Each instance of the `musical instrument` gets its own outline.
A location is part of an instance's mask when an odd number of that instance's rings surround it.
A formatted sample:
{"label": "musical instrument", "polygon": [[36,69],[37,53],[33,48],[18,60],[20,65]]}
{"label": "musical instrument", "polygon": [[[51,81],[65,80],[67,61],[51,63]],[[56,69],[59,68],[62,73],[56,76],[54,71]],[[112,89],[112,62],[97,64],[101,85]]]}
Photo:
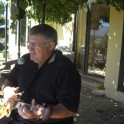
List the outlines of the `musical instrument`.
{"label": "musical instrument", "polygon": [[[11,113],[12,109],[14,109],[19,108],[19,107],[24,105],[31,111],[37,110],[40,106],[41,107],[40,105],[33,105],[21,102],[11,103],[13,102],[9,103],[8,103],[2,99],[1,98],[0,105],[0,119],[4,117],[4,116],[9,117]],[[42,106],[42,107],[43,107],[44,106]]]}
{"label": "musical instrument", "polygon": [[[5,100],[1,98],[0,101],[0,118],[3,118],[4,116],[9,117],[11,113],[12,109],[16,109],[17,108],[21,105],[25,105],[29,108],[33,107],[32,106],[31,104],[27,104],[22,102],[8,102]],[[19,97],[24,93],[22,92],[19,93],[15,94]],[[35,105],[35,107],[36,107],[36,106]]]}
{"label": "musical instrument", "polygon": [[5,101],[1,99],[0,104],[0,118],[4,117],[5,116],[9,117],[10,114],[12,110],[14,103],[8,103]]}
{"label": "musical instrument", "polygon": [[[52,107],[47,105],[44,103],[42,105],[36,104],[31,105],[33,104],[29,104],[21,102],[7,102],[6,100],[2,99],[1,98],[0,105],[0,119],[4,117],[4,116],[9,117],[13,108],[14,109],[21,107],[19,106],[24,106],[24,104],[26,108],[27,107],[30,111],[34,112],[38,111],[39,108],[42,108],[42,114],[41,115],[43,120],[45,120],[49,119],[52,114]],[[18,93],[15,95],[21,96],[23,92],[22,93]]]}

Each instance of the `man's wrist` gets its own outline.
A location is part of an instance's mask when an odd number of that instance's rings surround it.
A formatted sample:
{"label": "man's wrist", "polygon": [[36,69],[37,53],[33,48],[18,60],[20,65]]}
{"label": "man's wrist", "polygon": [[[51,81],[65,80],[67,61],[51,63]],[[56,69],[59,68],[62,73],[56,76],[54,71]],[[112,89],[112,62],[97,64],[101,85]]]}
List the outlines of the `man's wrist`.
{"label": "man's wrist", "polygon": [[53,112],[53,110],[51,106],[47,106],[44,110],[42,114],[43,117],[41,118],[44,120],[48,120],[51,116]]}

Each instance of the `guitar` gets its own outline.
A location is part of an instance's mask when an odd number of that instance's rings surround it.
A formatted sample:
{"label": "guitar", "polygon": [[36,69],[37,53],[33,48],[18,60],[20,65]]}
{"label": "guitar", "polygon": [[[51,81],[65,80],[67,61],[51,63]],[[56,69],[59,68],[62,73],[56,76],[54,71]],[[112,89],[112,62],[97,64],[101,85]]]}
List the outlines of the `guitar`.
{"label": "guitar", "polygon": [[[24,105],[31,111],[33,111],[39,108],[40,107],[42,106],[40,105],[33,105],[21,102],[13,102],[15,103],[11,102],[8,102],[1,98],[0,101],[0,119],[4,117],[4,116],[9,117],[11,113],[12,109],[14,109],[18,108],[23,105]],[[21,93],[17,93],[18,96],[21,96],[23,94]]]}
{"label": "guitar", "polygon": [[[32,106],[32,104],[28,104],[23,102],[7,102],[6,100],[2,99],[0,101],[0,119],[4,117],[4,116],[9,117],[13,108],[14,109],[21,107],[19,106],[24,106],[25,104],[25,108],[26,107],[31,111],[33,112],[38,111],[39,108],[42,108],[42,114],[41,115],[43,120],[45,120],[49,119],[52,114],[53,110],[52,111],[52,106],[48,105],[47,106],[44,102],[42,105],[37,104],[33,104]],[[18,93],[15,95],[20,96],[21,96],[23,92],[22,93]]]}

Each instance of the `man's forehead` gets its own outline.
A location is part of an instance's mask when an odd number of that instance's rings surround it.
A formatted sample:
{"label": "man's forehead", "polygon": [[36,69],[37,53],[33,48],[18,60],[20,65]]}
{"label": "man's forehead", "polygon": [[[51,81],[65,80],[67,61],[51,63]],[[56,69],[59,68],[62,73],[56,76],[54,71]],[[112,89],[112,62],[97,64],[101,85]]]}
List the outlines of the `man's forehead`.
{"label": "man's forehead", "polygon": [[32,41],[44,41],[46,39],[42,36],[44,35],[31,35],[30,37],[29,35],[29,40]]}

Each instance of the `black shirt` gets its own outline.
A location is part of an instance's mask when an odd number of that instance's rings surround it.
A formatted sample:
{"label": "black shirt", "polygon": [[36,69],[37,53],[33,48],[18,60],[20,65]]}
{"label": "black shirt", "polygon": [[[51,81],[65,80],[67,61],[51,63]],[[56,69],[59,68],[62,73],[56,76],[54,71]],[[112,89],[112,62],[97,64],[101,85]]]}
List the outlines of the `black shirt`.
{"label": "black shirt", "polygon": [[31,100],[32,98],[36,99],[37,103],[42,105],[44,103],[52,105],[56,105],[60,103],[61,103],[72,112],[77,112],[79,104],[80,97],[81,79],[79,73],[74,65],[69,59],[64,56],[63,56],[61,52],[57,50],[58,51],[54,51],[54,53],[44,64],[40,69],[38,69],[38,65],[32,61],[30,59],[30,54],[27,54],[23,56],[25,60],[25,63],[22,65],[17,65],[17,63],[7,78],[9,80],[12,82],[13,82],[13,86],[19,86],[21,91],[25,91],[24,96],[28,97],[27,98],[23,97],[21,98],[26,102],[30,102],[31,104]]}

